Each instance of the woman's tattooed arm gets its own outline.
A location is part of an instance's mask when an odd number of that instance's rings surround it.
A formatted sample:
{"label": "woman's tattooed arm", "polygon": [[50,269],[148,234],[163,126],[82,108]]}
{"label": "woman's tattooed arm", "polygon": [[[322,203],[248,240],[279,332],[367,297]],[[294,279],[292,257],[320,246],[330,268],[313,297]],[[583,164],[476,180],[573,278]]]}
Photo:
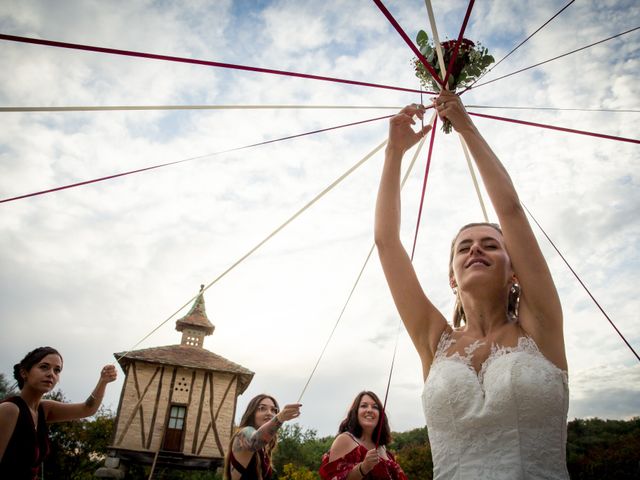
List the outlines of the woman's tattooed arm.
{"label": "woman's tattooed arm", "polygon": [[273,417],[271,420],[263,425],[257,430],[252,427],[245,427],[235,438],[233,444],[233,450],[237,452],[245,450],[253,451],[257,451],[265,447],[273,438],[282,424],[278,421],[277,417]]}

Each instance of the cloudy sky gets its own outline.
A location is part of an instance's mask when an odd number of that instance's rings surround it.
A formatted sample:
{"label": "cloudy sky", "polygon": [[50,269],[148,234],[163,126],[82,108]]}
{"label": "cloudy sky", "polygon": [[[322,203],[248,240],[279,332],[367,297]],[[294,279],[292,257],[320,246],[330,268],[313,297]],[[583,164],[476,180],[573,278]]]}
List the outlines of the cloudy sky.
{"label": "cloudy sky", "polygon": [[[66,362],[60,387],[71,400],[81,401],[89,394],[102,365],[113,361],[112,352],[128,350],[198,292],[199,284],[212,281],[387,137],[385,120],[221,155],[214,152],[392,113],[383,109],[287,109],[34,113],[0,113],[0,199],[193,156],[202,158],[170,167],[0,205],[0,371],[9,376],[12,365],[36,345],[55,345]],[[0,33],[301,72],[411,88],[419,87],[410,66],[411,52],[371,1],[128,1],[4,1],[0,4]],[[372,245],[373,208],[383,157],[377,154],[205,293],[207,309],[216,330],[204,347],[256,372],[254,380],[238,403],[241,411],[251,396],[266,390],[285,403],[297,400]],[[509,170],[522,198],[629,341],[638,350],[640,199],[637,145],[480,119],[476,123]],[[395,107],[421,100],[418,94],[0,41],[0,106],[215,105],[307,105]],[[302,425],[325,435],[334,433],[354,394],[364,388],[384,393],[399,321],[374,253],[303,399]],[[467,93],[463,98],[468,105],[640,110],[638,80],[640,35],[636,32]],[[570,417],[628,418],[640,414],[640,365],[540,234],[564,306],[571,393]],[[448,243],[460,225],[482,217],[457,137],[438,132],[415,261],[424,289],[448,317],[454,304],[447,280]],[[494,78],[639,26],[640,12],[633,0],[577,1],[486,77]],[[498,59],[565,5],[565,1],[477,1],[465,36],[483,42]],[[425,425],[420,403],[422,384],[418,356],[402,330],[388,405],[393,430],[401,431]],[[484,109],[470,110],[638,139],[638,113]],[[403,234],[408,246],[412,241],[426,156],[423,152],[403,194]],[[422,0],[384,2],[411,38],[429,23]],[[433,1],[440,37],[457,37],[467,1]],[[137,348],[179,343],[173,318]],[[116,409],[123,378],[109,388],[105,403]]]}

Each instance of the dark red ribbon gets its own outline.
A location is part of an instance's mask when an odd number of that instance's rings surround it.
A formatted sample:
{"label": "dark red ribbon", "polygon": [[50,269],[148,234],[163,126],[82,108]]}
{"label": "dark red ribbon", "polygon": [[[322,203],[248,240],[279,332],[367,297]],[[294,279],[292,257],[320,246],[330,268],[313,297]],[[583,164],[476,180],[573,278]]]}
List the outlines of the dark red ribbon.
{"label": "dark red ribbon", "polygon": [[458,54],[460,46],[462,42],[464,34],[475,0],[470,0],[456,43],[447,70],[446,75],[442,84],[446,87],[449,77],[453,68],[453,66]]}
{"label": "dark red ribbon", "polygon": [[599,133],[556,126],[520,120],[509,118],[490,115],[471,112],[468,111],[469,115],[514,123],[531,126],[578,134],[613,140],[638,144],[640,144],[640,140],[630,138],[608,135]]}
{"label": "dark red ribbon", "polygon": [[523,207],[531,218],[536,224],[565,264],[601,312],[634,355],[640,362],[640,356],[631,345],[606,312],[573,268],[537,220],[532,214],[525,204],[521,202]]}
{"label": "dark red ribbon", "polygon": [[393,115],[385,116],[371,119],[322,129],[270,140],[234,148],[210,154],[156,165],[130,171],[120,173],[85,181],[75,183],[40,191],[9,198],[0,199],[0,203],[4,203],[41,195],[76,187],[129,175],[159,168],[167,166],[174,165],[210,156],[218,155],[232,152],[295,138],[314,134],[355,125],[371,122],[392,117]]}
{"label": "dark red ribbon", "polygon": [[411,261],[413,261],[421,218],[426,190],[427,182],[429,174],[431,161],[434,142],[437,122],[438,117],[436,115],[432,126],[429,147],[425,172],[418,215],[417,219],[415,232],[411,255]]}
{"label": "dark red ribbon", "polygon": [[511,55],[523,45],[526,43],[535,35],[559,15],[573,3],[576,1],[574,0],[570,0],[569,2],[544,23],[512,49],[504,56],[485,72],[480,75],[473,83],[464,90],[461,94],[472,88],[480,79],[489,73],[507,58]]}
{"label": "dark red ribbon", "polygon": [[235,64],[201,60],[196,59],[163,55],[141,52],[62,42],[2,34],[0,34],[0,40],[4,40],[25,43],[80,50],[102,53],[176,62],[256,72],[295,77],[361,86],[386,89],[416,93],[420,93],[420,90],[352,80],[280,70],[264,68]]}
{"label": "dark red ribbon", "polygon": [[411,49],[438,84],[444,86],[443,82],[424,56],[414,44],[391,14],[386,8],[380,0],[373,0],[374,2]]}

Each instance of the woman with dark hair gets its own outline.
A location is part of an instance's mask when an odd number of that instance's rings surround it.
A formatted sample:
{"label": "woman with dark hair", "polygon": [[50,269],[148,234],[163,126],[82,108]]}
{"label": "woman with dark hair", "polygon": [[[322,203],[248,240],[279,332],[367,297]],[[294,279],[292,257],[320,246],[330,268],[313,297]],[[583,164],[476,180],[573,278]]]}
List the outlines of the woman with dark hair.
{"label": "woman with dark hair", "polygon": [[406,476],[396,461],[392,453],[386,450],[386,445],[392,441],[387,416],[381,412],[381,404],[376,394],[370,391],[362,391],[355,398],[345,418],[340,424],[338,434],[331,447],[329,452],[323,456],[319,472],[322,480],[357,480],[365,477],[372,480],[406,480]]}
{"label": "woman with dark hair", "polygon": [[224,480],[268,480],[272,478],[271,456],[277,442],[277,430],[287,421],[299,417],[301,404],[288,404],[280,411],[276,399],[264,393],[253,398],[249,403],[242,417],[237,431],[231,438],[227,454],[225,458],[224,475]]}
{"label": "woman with dark hair", "polygon": [[63,361],[59,352],[51,347],[40,347],[28,353],[21,362],[14,366],[14,376],[20,389],[20,395],[5,399],[0,405],[0,479],[31,480],[37,478],[43,461],[49,452],[48,423],[74,420],[90,416],[97,412],[105,392],[106,385],[116,379],[117,374],[114,365],[103,366],[98,383],[84,403],[64,403],[51,400],[42,400],[43,395],[50,392],[57,385],[63,366]]}
{"label": "woman with dark hair", "polygon": [[559,297],[549,270],[508,173],[474,125],[457,95],[444,90],[432,104],[440,117],[449,120],[471,152],[501,225],[476,223],[463,226],[452,241],[449,265],[449,283],[456,298],[453,325],[449,324],[423,291],[409,257],[400,240],[400,167],[404,153],[429,131],[430,127],[414,132],[414,116],[423,117],[424,107],[409,105],[390,120],[389,137],[376,208],[375,239],[386,278],[399,313],[420,357],[425,382],[422,399],[432,452],[435,479],[569,479],[566,464],[566,424],[568,405],[567,363],[563,335],[563,318]]}

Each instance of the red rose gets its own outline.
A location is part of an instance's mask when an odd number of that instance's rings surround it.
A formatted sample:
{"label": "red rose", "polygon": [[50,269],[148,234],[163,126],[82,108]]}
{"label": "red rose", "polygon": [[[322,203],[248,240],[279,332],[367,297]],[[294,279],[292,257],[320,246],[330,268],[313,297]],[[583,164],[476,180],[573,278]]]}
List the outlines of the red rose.
{"label": "red rose", "polygon": [[[454,48],[457,41],[458,40],[450,40],[441,43],[442,48],[446,51],[453,51]],[[461,48],[467,48],[474,47],[476,44],[472,41],[465,38],[462,38]]]}
{"label": "red rose", "polygon": [[[465,51],[470,49],[475,46],[475,43],[470,40],[463,38],[455,61],[451,73],[454,79],[457,79],[465,65],[466,64]],[[448,67],[448,64],[453,54],[457,40],[451,40],[440,43],[444,51],[443,53],[446,66]]]}

